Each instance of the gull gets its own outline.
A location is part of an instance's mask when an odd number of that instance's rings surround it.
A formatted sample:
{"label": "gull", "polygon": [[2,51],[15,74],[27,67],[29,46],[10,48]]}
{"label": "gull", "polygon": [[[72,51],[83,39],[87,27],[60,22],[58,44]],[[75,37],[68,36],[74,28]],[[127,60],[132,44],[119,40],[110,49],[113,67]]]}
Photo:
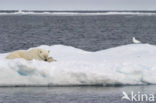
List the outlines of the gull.
{"label": "gull", "polygon": [[123,94],[122,99],[126,99],[130,101],[130,99],[127,94],[127,93],[123,91],[122,94]]}
{"label": "gull", "polygon": [[138,44],[140,44],[142,42],[138,40],[134,37],[132,39],[133,43]]}

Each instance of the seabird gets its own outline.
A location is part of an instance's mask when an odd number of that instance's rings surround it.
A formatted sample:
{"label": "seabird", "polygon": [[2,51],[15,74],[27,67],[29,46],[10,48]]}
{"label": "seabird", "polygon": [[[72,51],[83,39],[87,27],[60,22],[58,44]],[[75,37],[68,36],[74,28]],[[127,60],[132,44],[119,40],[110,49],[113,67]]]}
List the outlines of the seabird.
{"label": "seabird", "polygon": [[138,44],[140,44],[142,42],[138,40],[134,37],[132,39],[133,43]]}

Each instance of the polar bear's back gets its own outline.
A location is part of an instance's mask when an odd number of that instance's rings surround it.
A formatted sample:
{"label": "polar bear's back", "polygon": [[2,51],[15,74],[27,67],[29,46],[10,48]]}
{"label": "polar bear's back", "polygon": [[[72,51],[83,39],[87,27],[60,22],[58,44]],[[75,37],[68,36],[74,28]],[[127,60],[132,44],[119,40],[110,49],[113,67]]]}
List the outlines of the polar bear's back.
{"label": "polar bear's back", "polygon": [[32,60],[32,59],[28,51],[24,50],[20,50],[13,52],[9,54],[6,58],[8,59],[12,59],[21,58],[28,60]]}

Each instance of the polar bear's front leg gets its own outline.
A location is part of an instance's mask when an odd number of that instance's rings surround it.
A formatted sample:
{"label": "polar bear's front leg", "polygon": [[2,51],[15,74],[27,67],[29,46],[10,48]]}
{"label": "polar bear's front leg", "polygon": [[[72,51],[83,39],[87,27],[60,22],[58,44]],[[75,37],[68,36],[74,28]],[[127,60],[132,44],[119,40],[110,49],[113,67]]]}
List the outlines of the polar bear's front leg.
{"label": "polar bear's front leg", "polygon": [[47,62],[50,62],[57,61],[51,57],[48,57]]}

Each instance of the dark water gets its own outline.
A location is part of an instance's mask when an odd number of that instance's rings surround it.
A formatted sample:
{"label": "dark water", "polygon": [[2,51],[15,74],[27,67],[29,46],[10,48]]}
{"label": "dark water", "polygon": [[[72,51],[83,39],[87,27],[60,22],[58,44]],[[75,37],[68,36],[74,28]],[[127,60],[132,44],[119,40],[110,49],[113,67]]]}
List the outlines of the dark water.
{"label": "dark water", "polygon": [[51,45],[60,44],[73,46],[79,48],[86,50],[93,51],[95,51],[108,48],[113,47],[120,45],[132,43],[132,42],[131,38],[134,36],[138,39],[145,43],[147,43],[156,44],[156,16],[148,16],[126,15],[117,15],[95,16],[59,16],[29,15],[1,15],[0,18],[0,52],[4,52],[11,51],[19,49],[27,49],[31,47],[37,46],[45,44],[46,45]]}
{"label": "dark water", "polygon": [[[156,92],[155,90],[155,86],[133,86],[131,87],[115,87],[117,88],[111,87],[48,87],[37,87],[39,88],[33,87],[23,87],[13,88],[15,87],[9,88],[0,88],[0,103],[133,103],[133,102],[131,102],[127,100],[123,100],[120,98],[124,95],[122,93],[123,91],[130,95],[133,90],[134,93],[138,93],[138,92],[146,94],[153,94]],[[142,101],[144,102],[139,102],[138,103],[154,103],[156,102]]]}
{"label": "dark water", "polygon": [[[131,39],[134,36],[142,42],[147,43],[156,44],[156,16],[147,16],[125,15],[118,15],[96,16],[59,16],[23,15],[0,15],[0,52],[6,52],[15,50],[20,49],[27,49],[31,47],[42,45],[51,45],[60,44],[73,46],[79,48],[90,51],[95,51],[108,48],[115,47],[121,45],[133,43]],[[122,91],[134,91],[147,92],[147,93],[151,92],[156,93],[155,86],[134,86],[132,87],[55,87],[47,88],[49,87],[41,88],[29,87],[11,88],[12,87],[6,88],[0,88],[0,103],[132,103],[128,101],[121,101]],[[140,102],[143,103],[149,103],[147,102]]]}

